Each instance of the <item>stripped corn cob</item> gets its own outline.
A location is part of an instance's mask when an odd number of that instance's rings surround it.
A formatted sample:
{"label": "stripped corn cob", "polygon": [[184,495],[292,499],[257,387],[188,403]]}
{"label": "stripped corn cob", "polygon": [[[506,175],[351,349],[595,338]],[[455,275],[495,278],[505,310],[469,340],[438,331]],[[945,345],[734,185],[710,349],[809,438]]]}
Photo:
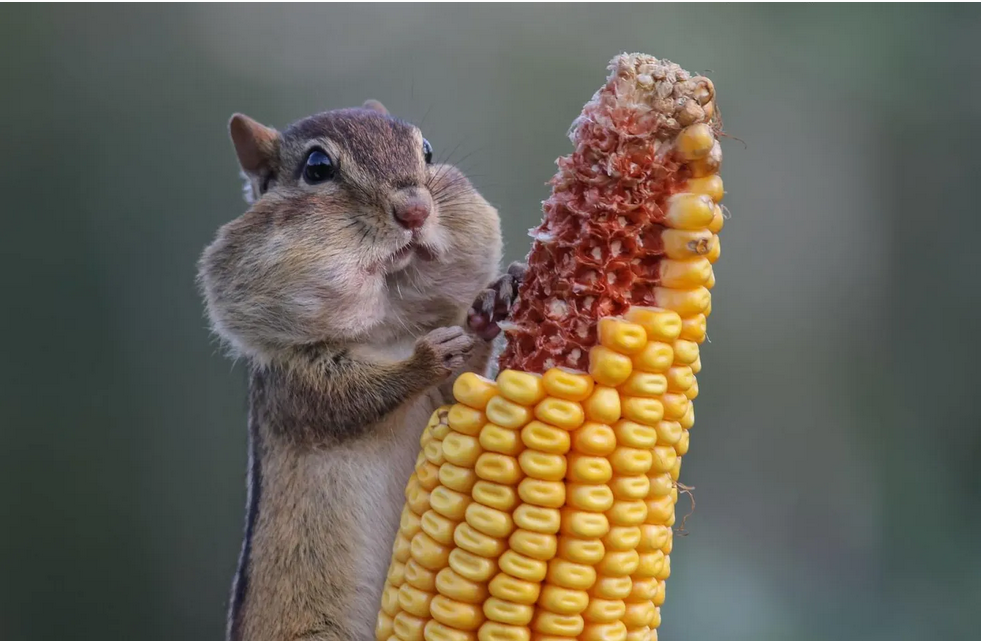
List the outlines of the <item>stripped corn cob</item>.
{"label": "stripped corn cob", "polygon": [[422,451],[406,490],[406,503],[376,629],[377,641],[561,641],[627,641],[656,640],[670,562],[681,459],[687,452],[700,362],[698,344],[704,341],[722,220],[719,146],[713,126],[714,92],[708,79],[693,78],[675,65],[640,55],[616,57],[608,83],[589,104],[572,132],[577,152],[562,160],[529,260],[529,271],[507,326],[508,342],[496,382],[468,372],[457,379],[453,390],[457,404],[437,411],[421,437]]}

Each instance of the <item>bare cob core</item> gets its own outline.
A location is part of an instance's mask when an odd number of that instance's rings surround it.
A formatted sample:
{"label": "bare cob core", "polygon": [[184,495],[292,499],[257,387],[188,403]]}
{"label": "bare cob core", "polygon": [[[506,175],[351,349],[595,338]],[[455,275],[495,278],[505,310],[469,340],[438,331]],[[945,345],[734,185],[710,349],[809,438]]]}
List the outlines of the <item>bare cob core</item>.
{"label": "bare cob core", "polygon": [[[703,197],[686,184],[693,178],[713,178],[721,162],[721,149],[714,139],[718,126],[714,87],[709,79],[691,75],[676,64],[641,54],[623,54],[611,61],[608,81],[585,106],[569,133],[576,150],[557,161],[559,170],[551,182],[553,193],[543,204],[544,220],[532,233],[534,242],[528,258],[529,270],[506,328],[508,344],[500,359],[500,368],[541,373],[556,366],[587,370],[589,348],[596,344],[598,318],[623,314],[631,305],[675,308],[660,287],[681,284],[672,282],[671,244],[676,241],[692,248],[689,253],[712,260],[718,251],[717,239],[697,219],[720,217],[715,226],[721,227],[721,211],[708,195],[715,185],[699,185],[708,194]],[[708,303],[708,291],[691,291],[685,304]],[[707,264],[696,266],[704,272],[712,270]]]}

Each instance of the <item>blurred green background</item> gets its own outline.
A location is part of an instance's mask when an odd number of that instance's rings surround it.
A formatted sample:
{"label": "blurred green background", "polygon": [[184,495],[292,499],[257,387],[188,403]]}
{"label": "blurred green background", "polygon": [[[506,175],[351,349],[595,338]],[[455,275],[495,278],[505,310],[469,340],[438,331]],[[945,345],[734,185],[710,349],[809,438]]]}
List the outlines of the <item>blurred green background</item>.
{"label": "blurred green background", "polygon": [[981,133],[981,13],[976,6],[234,6],[108,7],[0,6],[0,292],[0,640],[65,639],[219,640],[242,531],[246,453],[245,371],[224,358],[209,335],[194,282],[196,258],[219,226],[245,210],[226,121],[237,110],[279,127],[310,113],[378,98],[396,114],[420,124],[440,157],[459,162],[503,215],[509,261],[524,256],[558,155],[568,153],[567,126],[604,79],[607,60],[624,49],[664,56],[715,80],[728,133],[723,171],[732,218],[726,225],[694,434],[681,481],[696,487],[697,510],[676,545],[660,639],[743,641],[976,639],[981,595],[981,412],[977,390],[981,317],[978,186]]}

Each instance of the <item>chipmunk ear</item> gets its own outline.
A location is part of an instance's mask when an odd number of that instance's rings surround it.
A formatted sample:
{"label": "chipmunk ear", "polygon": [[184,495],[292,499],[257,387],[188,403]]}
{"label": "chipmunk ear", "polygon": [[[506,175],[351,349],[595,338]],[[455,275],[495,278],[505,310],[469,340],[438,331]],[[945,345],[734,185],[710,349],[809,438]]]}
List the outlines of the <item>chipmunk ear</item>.
{"label": "chipmunk ear", "polygon": [[363,108],[366,109],[375,111],[384,115],[389,115],[388,110],[378,101],[373,99],[369,99],[363,104]]}
{"label": "chipmunk ear", "polygon": [[245,173],[254,178],[262,179],[274,173],[278,159],[280,138],[279,131],[263,125],[245,115],[236,113],[232,117],[229,124],[229,130],[241,168]]}

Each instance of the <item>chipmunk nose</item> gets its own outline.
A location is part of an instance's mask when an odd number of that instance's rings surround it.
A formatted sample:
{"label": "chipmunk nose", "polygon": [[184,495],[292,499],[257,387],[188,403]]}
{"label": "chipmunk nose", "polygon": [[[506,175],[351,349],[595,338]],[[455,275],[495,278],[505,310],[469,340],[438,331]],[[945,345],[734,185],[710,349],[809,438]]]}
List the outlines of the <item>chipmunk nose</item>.
{"label": "chipmunk nose", "polygon": [[422,227],[431,214],[431,202],[416,190],[403,190],[409,193],[398,193],[393,204],[393,216],[400,225],[411,231]]}

